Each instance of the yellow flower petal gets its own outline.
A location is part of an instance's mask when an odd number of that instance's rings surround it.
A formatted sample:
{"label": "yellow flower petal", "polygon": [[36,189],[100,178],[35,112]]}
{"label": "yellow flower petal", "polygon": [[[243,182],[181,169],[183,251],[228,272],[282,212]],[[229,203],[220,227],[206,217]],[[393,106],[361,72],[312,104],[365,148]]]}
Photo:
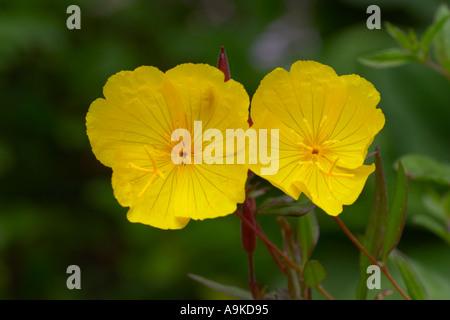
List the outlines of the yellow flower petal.
{"label": "yellow flower petal", "polygon": [[251,112],[255,128],[280,129],[280,169],[276,175],[263,175],[257,170],[262,167],[258,165],[252,167],[256,172],[289,195],[297,199],[302,191],[317,205],[331,215],[338,215],[342,210],[342,205],[352,204],[360,194],[368,175],[374,170],[374,166],[363,166],[367,150],[376,135],[384,125],[385,120],[381,110],[375,109],[381,97],[371,83],[356,75],[339,76],[329,67],[313,61],[300,61],[293,64],[289,72],[278,68],[266,76],[257,90],[252,101]]}
{"label": "yellow flower petal", "polygon": [[295,199],[299,197],[300,193],[299,189],[293,187],[293,183],[299,179],[299,170],[301,166],[302,155],[299,151],[299,146],[297,143],[301,140],[298,134],[293,130],[289,128],[277,117],[270,112],[266,110],[261,112],[258,117],[259,121],[254,123],[252,128],[256,130],[267,129],[267,140],[265,144],[262,138],[259,142],[259,146],[263,151],[268,153],[268,156],[274,155],[276,146],[271,146],[271,129],[279,130],[278,158],[272,157],[272,161],[278,161],[278,173],[270,175],[261,175],[261,169],[270,167],[272,164],[262,164],[259,156],[256,164],[250,165],[250,170],[263,177],[276,187]]}
{"label": "yellow flower petal", "polygon": [[[169,156],[160,156],[160,150],[151,146],[139,145],[137,146],[127,146],[117,147],[116,151],[115,162],[113,167],[112,184],[115,196],[119,203],[123,206],[131,206],[137,198],[144,194],[144,189],[151,188],[159,180],[164,180],[169,172],[176,166],[169,161]],[[147,183],[153,178],[151,185]],[[157,172],[153,173],[156,169]]]}
{"label": "yellow flower petal", "polygon": [[175,167],[168,174],[167,172],[165,179],[158,179],[146,190],[144,194],[136,199],[135,200],[127,214],[128,220],[132,222],[138,222],[162,229],[180,229],[187,225],[190,219],[176,216],[175,205],[175,191],[178,186],[178,180]]}
{"label": "yellow flower petal", "polygon": [[245,185],[248,168],[243,165],[193,165],[189,166],[183,166],[175,169],[180,180],[175,201],[175,215],[179,217],[187,217],[202,220],[208,218],[213,218],[223,216],[232,213],[236,210],[236,204],[244,202],[245,198]]}
{"label": "yellow flower petal", "polygon": [[375,165],[364,165],[355,169],[347,169],[336,167],[333,171],[334,176],[329,177],[325,174],[331,165],[322,169],[312,163],[301,169],[302,173],[300,179],[294,183],[295,187],[306,194],[311,201],[330,215],[335,216],[341,213],[343,209],[342,205],[348,205],[353,204],[359,196],[369,175],[375,170]]}
{"label": "yellow flower petal", "polygon": [[259,122],[259,114],[266,109],[281,119],[281,121],[306,139],[315,141],[319,139],[324,135],[319,132],[319,127],[323,127],[325,121],[329,121],[337,117],[338,113],[345,101],[345,88],[342,82],[332,68],[313,61],[298,61],[292,65],[290,72],[280,68],[276,69],[267,75],[262,81],[252,100],[251,114],[254,123]]}
{"label": "yellow flower petal", "polygon": [[176,121],[175,116],[180,113],[180,97],[170,82],[164,80],[164,73],[153,67],[140,67],[133,71],[122,71],[109,78],[104,88],[105,99],[97,99],[90,106],[86,119],[87,132],[94,153],[99,161],[109,167],[113,166],[117,147],[139,145],[143,143],[150,143],[162,148],[166,148]]}
{"label": "yellow flower petal", "polygon": [[384,116],[380,109],[375,109],[380,100],[380,96],[378,92],[370,82],[356,75],[347,75],[340,77],[346,85],[347,93],[346,101],[340,113],[339,117],[333,126],[331,131],[327,139],[331,141],[336,141],[329,149],[329,153],[341,159],[341,164],[348,168],[355,168],[362,165],[367,154],[367,150],[372,142],[374,137],[381,129],[384,126],[385,120]]}
{"label": "yellow flower petal", "polygon": [[248,128],[248,95],[240,84],[231,80],[225,83],[223,77],[223,73],[216,68],[205,65],[185,64],[170,70],[165,74],[153,67],[140,67],[133,71],[120,72],[109,79],[104,88],[105,99],[98,99],[93,102],[86,117],[87,131],[94,154],[104,164],[113,169],[112,183],[115,196],[121,205],[130,207],[127,217],[131,222],[139,222],[163,229],[176,229],[183,228],[191,218],[202,219],[223,216],[234,212],[237,203],[245,200],[245,183],[247,176],[247,167],[242,165],[209,165],[185,164],[175,165],[171,158],[172,149],[179,141],[171,141],[171,135],[175,129],[188,129],[194,139],[193,125],[195,120],[204,122],[204,130],[209,127],[216,127],[224,130],[230,128]]}
{"label": "yellow flower petal", "polygon": [[166,72],[166,76],[174,86],[181,97],[185,115],[187,128],[192,132],[193,128],[192,126],[194,121],[203,121],[203,130],[214,128],[224,132],[226,129],[243,128],[248,128],[247,118],[248,118],[249,97],[243,86],[239,83],[231,79],[224,83],[224,73],[214,67],[204,64],[191,64],[190,63],[180,65]]}

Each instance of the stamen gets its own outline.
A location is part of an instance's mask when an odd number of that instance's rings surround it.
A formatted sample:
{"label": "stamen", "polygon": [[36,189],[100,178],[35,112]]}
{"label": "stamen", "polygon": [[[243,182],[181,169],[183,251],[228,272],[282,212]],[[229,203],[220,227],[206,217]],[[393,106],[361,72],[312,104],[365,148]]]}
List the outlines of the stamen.
{"label": "stamen", "polygon": [[319,168],[319,169],[322,173],[326,174],[323,169],[323,168],[320,163],[320,162],[317,161],[313,163]]}
{"label": "stamen", "polygon": [[150,159],[151,159],[154,170],[153,173],[158,174],[160,177],[165,178],[162,172],[157,169],[157,165],[155,160],[151,153],[150,154],[150,149],[145,145],[144,147],[146,152]]}
{"label": "stamen", "polygon": [[321,120],[319,126],[319,130],[327,119],[329,117],[326,115],[324,115]]}
{"label": "stamen", "polygon": [[297,141],[296,144],[301,146],[305,148],[310,151],[313,151],[313,148],[309,146],[302,142]]}
{"label": "stamen", "polygon": [[138,195],[137,198],[140,198],[146,191],[152,183],[153,183],[157,176],[156,175],[155,173],[149,180],[141,191]]}
{"label": "stamen", "polygon": [[154,169],[146,169],[129,162],[129,166],[134,169],[140,171],[140,172],[151,173],[152,175],[149,180],[144,187],[137,196],[138,198],[142,196],[153,182],[158,178],[158,176],[164,179],[166,177],[165,176],[162,171],[159,170],[155,159],[151,153],[151,150],[145,144],[144,149],[148,156],[151,161],[153,168]]}
{"label": "stamen", "polygon": [[171,154],[169,153],[164,152],[159,148],[153,144],[152,143],[148,143],[149,145],[153,147],[154,150],[152,150],[157,156],[162,157],[171,157]]}
{"label": "stamen", "polygon": [[337,164],[340,159],[341,158],[336,158],[333,162],[328,172],[326,172],[324,171],[322,166],[317,162],[316,164],[321,172],[325,175],[327,176],[327,184],[330,191],[330,192],[334,192],[333,191],[331,183],[331,177],[354,177],[354,174],[348,174],[342,173],[338,174],[334,174],[333,171]]}
{"label": "stamen", "polygon": [[339,158],[336,158],[332,164],[332,166],[331,166],[329,171],[327,175],[329,177],[332,173],[332,172],[336,165],[339,160]]}
{"label": "stamen", "polygon": [[322,145],[324,146],[328,145],[332,145],[339,142],[339,140],[327,140],[323,142]]}
{"label": "stamen", "polygon": [[136,170],[147,173],[155,173],[154,170],[148,169],[143,168],[136,165],[130,162],[128,163],[130,167]]}

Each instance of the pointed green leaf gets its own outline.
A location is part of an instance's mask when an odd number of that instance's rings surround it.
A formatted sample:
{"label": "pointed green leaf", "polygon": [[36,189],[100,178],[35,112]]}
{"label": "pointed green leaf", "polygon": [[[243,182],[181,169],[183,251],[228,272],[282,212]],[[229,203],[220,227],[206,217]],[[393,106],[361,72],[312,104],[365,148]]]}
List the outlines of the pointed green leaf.
{"label": "pointed green leaf", "polygon": [[[375,165],[376,165],[375,176],[375,193],[371,212],[362,243],[365,249],[376,259],[380,257],[385,231],[387,224],[389,211],[387,194],[387,190],[384,172],[382,161],[378,146],[376,146]],[[372,264],[368,258],[361,252],[360,255],[360,278],[357,289],[357,299],[366,299],[367,293],[366,278],[367,276],[366,271],[368,266]]]}
{"label": "pointed green leaf", "polygon": [[388,32],[401,46],[413,52],[416,45],[416,44],[413,39],[412,39],[401,30],[397,27],[387,22],[385,25]]}
{"label": "pointed green leaf", "polygon": [[[438,61],[446,70],[450,72],[450,19],[448,19],[437,33],[433,42],[433,46],[434,52]],[[439,21],[450,14],[450,8],[445,4],[441,4],[438,8],[436,12],[434,21],[438,22]]]}
{"label": "pointed green leaf", "polygon": [[450,185],[450,164],[445,163],[424,155],[414,154],[409,154],[401,158],[404,167],[408,177],[414,179],[421,179],[430,180],[446,185]]}
{"label": "pointed green leaf", "polygon": [[406,175],[402,164],[400,160],[398,167],[395,196],[394,197],[392,205],[389,211],[387,226],[383,243],[382,260],[385,261],[389,253],[397,246],[402,234],[405,222],[407,210],[408,188]]}
{"label": "pointed green leaf", "polygon": [[319,228],[316,216],[314,211],[312,211],[308,214],[298,218],[298,244],[300,251],[302,268],[304,268],[311,255],[314,250],[318,240],[319,236]]}
{"label": "pointed green leaf", "polygon": [[320,285],[326,278],[327,274],[324,268],[320,262],[316,260],[310,260],[306,263],[303,274],[306,287],[307,286],[316,287]]}
{"label": "pointed green leaf", "polygon": [[199,282],[204,285],[210,288],[218,291],[238,299],[250,300],[253,298],[252,297],[251,293],[243,289],[236,287],[228,285],[221,284],[194,274],[188,274],[189,277],[194,280]]}
{"label": "pointed green leaf", "polygon": [[450,17],[450,13],[436,21],[430,26],[427,29],[421,38],[420,43],[421,48],[425,58],[428,57],[428,54],[430,46],[435,37]]}
{"label": "pointed green leaf", "polygon": [[400,66],[410,62],[415,62],[416,58],[412,55],[408,53],[401,49],[395,48],[391,48],[393,49],[388,49],[384,50],[368,55],[357,58],[360,62],[368,66],[378,68],[384,68]]}
{"label": "pointed green leaf", "polygon": [[270,215],[289,216],[293,216],[297,217],[302,216],[313,210],[315,206],[309,199],[299,201],[291,202],[274,203],[276,204],[266,206],[258,210],[257,213],[263,215]]}
{"label": "pointed green leaf", "polygon": [[393,251],[395,252],[394,256],[394,260],[397,267],[398,268],[406,286],[409,296],[414,300],[428,300],[428,296],[423,285],[417,276],[414,270],[406,258],[406,257],[397,251]]}

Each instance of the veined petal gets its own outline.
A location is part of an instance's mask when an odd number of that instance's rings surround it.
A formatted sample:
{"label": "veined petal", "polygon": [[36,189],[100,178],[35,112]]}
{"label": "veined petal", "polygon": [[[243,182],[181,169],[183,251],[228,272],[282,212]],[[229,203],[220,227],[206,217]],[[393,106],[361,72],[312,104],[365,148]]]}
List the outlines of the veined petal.
{"label": "veined petal", "polygon": [[347,96],[346,101],[342,109],[336,122],[327,136],[327,140],[337,141],[329,147],[328,153],[340,158],[341,165],[350,168],[355,168],[362,165],[367,154],[367,150],[373,140],[375,135],[381,130],[385,122],[385,118],[381,110],[376,108],[380,100],[380,96],[378,92],[370,82],[356,75],[346,75],[340,77],[346,86]]}
{"label": "veined petal", "polygon": [[248,167],[243,165],[188,165],[176,168],[179,182],[174,201],[176,214],[177,217],[187,217],[200,220],[228,215],[235,211],[238,203],[242,203],[245,199],[245,183],[247,179],[247,173]]}
{"label": "veined petal", "polygon": [[283,123],[303,137],[313,142],[318,142],[327,131],[326,121],[331,121],[336,118],[345,100],[345,86],[331,67],[312,61],[298,61],[292,65],[290,72],[280,68],[276,69],[267,75],[262,81],[252,100],[252,118],[256,123],[260,120],[259,115],[265,108],[280,118]]}
{"label": "veined petal", "polygon": [[94,153],[99,161],[108,167],[113,167],[117,148],[128,146],[144,144],[151,144],[166,149],[170,140],[170,135],[176,125],[177,117],[180,113],[180,98],[172,84],[164,79],[164,74],[155,67],[141,67],[131,71],[122,71],[110,77],[104,88],[105,99],[97,99],[90,106],[86,119],[87,133]]}
{"label": "veined petal", "polygon": [[[262,177],[281,190],[293,198],[298,199],[300,193],[299,189],[293,187],[293,183],[299,179],[300,169],[302,165],[301,161],[304,153],[300,152],[299,143],[302,139],[294,130],[289,128],[280,120],[269,111],[265,110],[259,116],[259,121],[252,126],[258,133],[262,130],[267,130],[267,141],[263,140],[259,133],[258,156],[257,164],[250,165],[250,170]],[[277,172],[274,174],[262,174],[261,169],[275,166],[278,161]],[[277,145],[272,145],[272,130],[278,130],[279,139]],[[261,154],[267,155],[272,163],[262,164]],[[276,152],[279,155],[276,157]]]}
{"label": "veined petal", "polygon": [[176,169],[174,168],[169,172],[168,172],[164,179],[158,178],[151,186],[147,188],[143,195],[136,198],[127,214],[127,217],[130,222],[138,222],[162,229],[180,229],[186,226],[190,219],[176,216],[174,194],[179,184],[176,173]]}
{"label": "veined petal", "polygon": [[341,213],[343,209],[342,205],[350,205],[358,198],[364,186],[368,176],[375,170],[375,165],[364,165],[354,169],[347,169],[339,167],[333,168],[331,175],[327,175],[332,165],[321,167],[316,164],[311,163],[303,167],[300,179],[294,183],[295,187],[306,194],[311,201],[325,211],[329,215],[335,216]]}
{"label": "veined petal", "polygon": [[203,131],[212,128],[218,129],[223,132],[227,129],[241,128],[245,130],[248,126],[247,119],[248,119],[249,97],[243,86],[239,83],[231,79],[224,83],[224,73],[217,68],[204,64],[193,64],[189,63],[180,65],[166,72],[166,76],[180,94],[185,116],[186,128],[192,132],[194,121],[202,121]]}
{"label": "veined petal", "polygon": [[[363,165],[367,150],[374,137],[384,125],[384,115],[376,107],[380,99],[379,94],[371,83],[355,75],[338,77],[330,67],[311,61],[300,61],[293,64],[289,72],[282,69],[276,69],[265,77],[253,98],[251,109],[254,126],[258,128],[271,128],[275,125],[282,128],[277,122],[282,122],[286,127],[280,131],[280,168],[278,173],[273,176],[260,175],[295,199],[302,191],[317,205],[331,215],[338,215],[342,210],[342,206],[353,203],[360,194],[368,176],[374,169],[374,165],[368,166]],[[285,157],[291,157],[296,162],[290,163],[281,161]],[[281,132],[289,132],[288,136]]]}
{"label": "veined petal", "polygon": [[152,146],[142,145],[118,147],[116,151],[115,159],[113,168],[112,183],[115,197],[122,206],[131,206],[136,199],[144,194],[147,188],[151,188],[159,180],[164,179],[167,173],[175,166],[171,160],[169,155],[161,155],[161,151]]}

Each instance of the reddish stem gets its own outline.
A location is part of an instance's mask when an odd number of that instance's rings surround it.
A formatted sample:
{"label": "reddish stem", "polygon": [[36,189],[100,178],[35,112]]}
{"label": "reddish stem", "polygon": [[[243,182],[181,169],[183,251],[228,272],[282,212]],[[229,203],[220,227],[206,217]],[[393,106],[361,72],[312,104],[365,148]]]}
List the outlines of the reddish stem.
{"label": "reddish stem", "polygon": [[274,260],[282,272],[285,273],[285,268],[283,264],[279,259],[277,255],[278,254],[284,257],[284,253],[275,246],[265,235],[259,227],[259,226],[252,225],[250,221],[249,221],[237,210],[236,209],[235,213],[241,220],[244,223],[249,227],[253,229],[253,230],[263,242],[265,244]]}
{"label": "reddish stem", "polygon": [[359,242],[356,238],[345,225],[338,217],[332,217],[347,236],[364,255],[366,255],[369,260],[374,264],[378,266],[392,284],[398,291],[406,300],[411,300],[411,299],[399,286],[393,278],[387,268],[386,265],[380,265],[380,263],[374,258],[372,256]]}
{"label": "reddish stem", "polygon": [[226,82],[227,81],[230,79],[230,71],[227,56],[225,52],[224,46],[221,46],[221,49],[219,54],[218,63],[218,69],[222,71],[224,73],[225,77],[224,81]]}

